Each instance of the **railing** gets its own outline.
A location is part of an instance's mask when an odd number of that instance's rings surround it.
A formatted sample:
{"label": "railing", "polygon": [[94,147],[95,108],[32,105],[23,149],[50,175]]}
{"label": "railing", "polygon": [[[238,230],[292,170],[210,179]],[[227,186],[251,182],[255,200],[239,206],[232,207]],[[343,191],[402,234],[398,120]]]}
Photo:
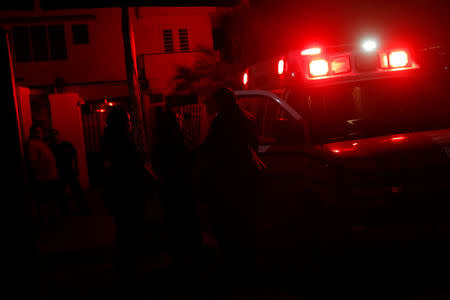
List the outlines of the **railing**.
{"label": "railing", "polygon": [[96,153],[102,151],[102,147],[101,142],[104,130],[104,125],[106,121],[107,114],[100,112],[95,112],[91,113],[83,113],[82,116],[83,126],[85,141],[86,152],[91,153]]}
{"label": "railing", "polygon": [[178,117],[179,125],[183,133],[186,143],[190,148],[194,148],[200,145],[204,138],[206,134],[206,110],[204,104],[191,104],[187,105],[178,106],[173,108],[172,109]]}

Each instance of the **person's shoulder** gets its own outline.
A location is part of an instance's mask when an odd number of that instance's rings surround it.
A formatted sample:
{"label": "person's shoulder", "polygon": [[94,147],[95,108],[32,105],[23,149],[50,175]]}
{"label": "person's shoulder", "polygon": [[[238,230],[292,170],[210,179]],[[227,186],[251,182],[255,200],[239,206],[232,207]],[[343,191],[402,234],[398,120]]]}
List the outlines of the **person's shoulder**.
{"label": "person's shoulder", "polygon": [[29,139],[24,145],[24,149],[29,153],[31,153],[37,151],[38,147],[38,146],[35,140],[31,139]]}
{"label": "person's shoulder", "polygon": [[75,149],[75,148],[71,142],[64,140],[66,141],[62,141],[60,144],[61,146],[66,148]]}
{"label": "person's shoulder", "polygon": [[37,139],[30,139],[27,144],[29,145],[27,146],[33,149],[37,149],[48,148],[48,145],[42,141]]}

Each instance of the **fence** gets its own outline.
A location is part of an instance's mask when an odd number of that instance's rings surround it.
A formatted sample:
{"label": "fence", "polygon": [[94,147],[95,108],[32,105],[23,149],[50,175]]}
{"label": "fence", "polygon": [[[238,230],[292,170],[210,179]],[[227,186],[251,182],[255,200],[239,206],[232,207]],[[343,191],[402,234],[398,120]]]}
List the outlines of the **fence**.
{"label": "fence", "polygon": [[[203,140],[206,134],[206,113],[205,106],[201,104],[189,104],[187,105],[181,105],[172,107],[173,112],[176,114],[180,128],[184,135],[187,145],[192,148],[199,145]],[[97,153],[102,151],[102,138],[104,130],[104,126],[108,112],[91,112],[82,114],[83,126],[85,141],[86,152],[91,153]],[[149,117],[155,116],[150,112]]]}
{"label": "fence", "polygon": [[186,142],[189,147],[193,148],[201,144],[206,134],[206,110],[204,105],[200,104],[190,104],[188,105],[177,106],[172,109],[177,116],[179,123],[179,125],[183,133]]}
{"label": "fence", "polygon": [[82,116],[86,152],[91,153],[97,153],[102,151],[102,147],[101,143],[107,114],[103,112],[94,112],[92,113],[83,113]]}

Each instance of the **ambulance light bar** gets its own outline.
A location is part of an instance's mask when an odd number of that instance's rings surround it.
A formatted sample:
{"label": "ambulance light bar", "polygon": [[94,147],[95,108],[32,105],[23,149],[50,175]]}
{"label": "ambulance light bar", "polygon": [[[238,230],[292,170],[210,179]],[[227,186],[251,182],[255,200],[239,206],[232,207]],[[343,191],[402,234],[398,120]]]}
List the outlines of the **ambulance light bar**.
{"label": "ambulance light bar", "polygon": [[[325,59],[322,58],[318,59],[314,59],[310,61],[309,66],[309,72],[312,77],[324,76],[329,75],[337,74],[346,73],[351,71],[350,58],[349,56],[338,56],[340,57],[333,58],[330,63]],[[331,64],[331,69],[330,67]]]}
{"label": "ambulance light bar", "polygon": [[397,68],[405,67],[409,65],[409,57],[407,52],[403,50],[398,50],[400,51],[393,51],[389,53],[380,53],[380,66],[382,69]]}
{"label": "ambulance light bar", "polygon": [[364,50],[368,52],[376,50],[377,46],[377,42],[375,40],[371,39],[370,39],[362,42],[362,45],[361,45]]}
{"label": "ambulance light bar", "polygon": [[[321,58],[313,57],[308,63],[310,77],[320,77],[329,76],[347,73],[351,73],[352,69],[350,55],[342,55],[337,57],[325,58]],[[417,66],[410,60],[408,52],[405,50],[397,50],[393,51],[379,51],[375,54],[374,71],[393,71],[397,69],[408,67],[417,68]]]}
{"label": "ambulance light bar", "polygon": [[305,56],[310,55],[317,55],[321,53],[321,48],[308,48],[310,49],[306,49],[302,51],[301,50],[301,55]]}
{"label": "ambulance light bar", "polygon": [[327,75],[329,72],[329,68],[328,61],[324,59],[313,59],[315,60],[311,60],[309,64],[309,69],[310,75],[314,77]]}

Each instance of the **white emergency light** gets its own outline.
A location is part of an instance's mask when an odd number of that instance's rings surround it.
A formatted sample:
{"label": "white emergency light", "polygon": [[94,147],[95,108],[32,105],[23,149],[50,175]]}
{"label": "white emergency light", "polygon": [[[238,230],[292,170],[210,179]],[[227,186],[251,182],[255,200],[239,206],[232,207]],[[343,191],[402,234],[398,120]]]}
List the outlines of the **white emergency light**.
{"label": "white emergency light", "polygon": [[376,41],[372,39],[367,39],[369,40],[364,40],[361,45],[364,50],[368,52],[376,50],[377,46],[377,42]]}

